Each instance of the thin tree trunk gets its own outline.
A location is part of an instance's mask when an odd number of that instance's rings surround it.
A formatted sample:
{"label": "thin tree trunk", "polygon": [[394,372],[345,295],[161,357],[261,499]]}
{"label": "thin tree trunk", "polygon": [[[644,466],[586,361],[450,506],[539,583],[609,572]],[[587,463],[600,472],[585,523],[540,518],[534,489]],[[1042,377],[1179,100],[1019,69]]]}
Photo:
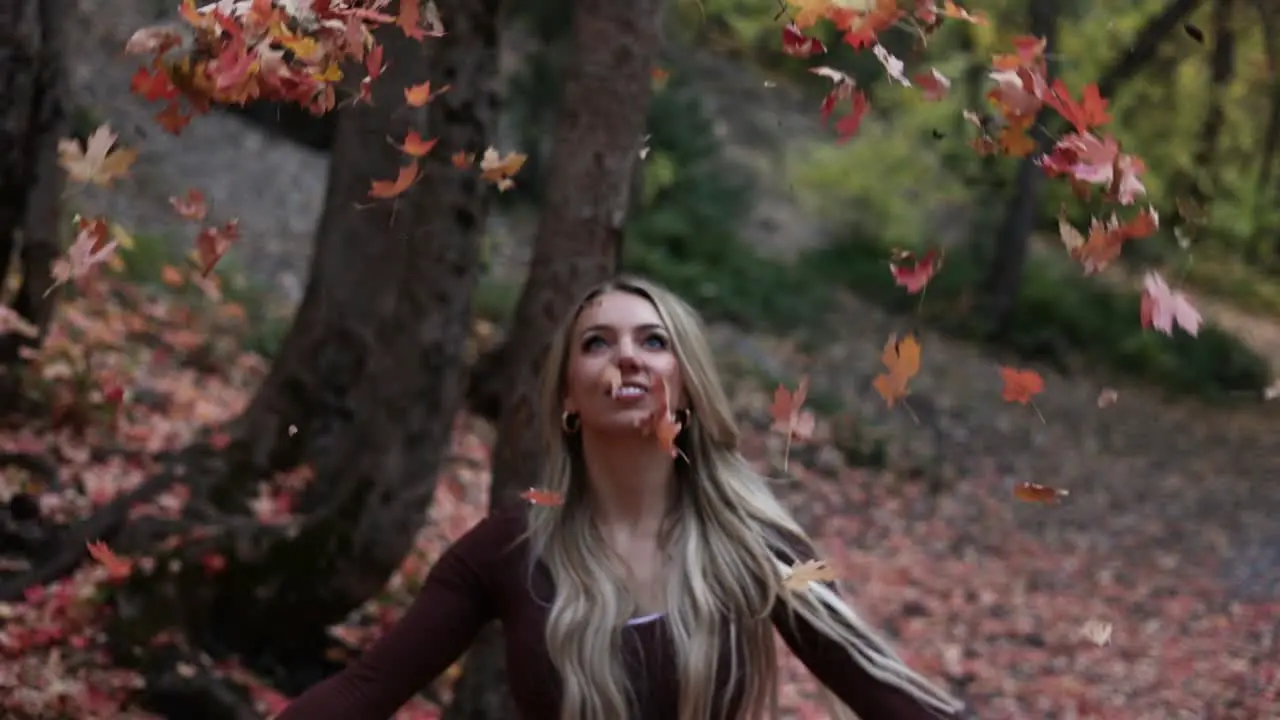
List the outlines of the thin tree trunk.
{"label": "thin tree trunk", "polygon": [[[14,259],[18,259],[21,283],[12,308],[43,333],[52,316],[54,297],[47,294],[51,284],[50,265],[60,252],[61,204],[64,176],[58,164],[57,142],[67,131],[65,53],[66,0],[13,0],[0,4],[0,130],[0,290]],[[14,360],[21,344],[35,342],[28,337],[0,335],[0,363]]]}
{"label": "thin tree trunk", "polygon": [[[505,393],[495,450],[491,508],[518,502],[518,491],[535,483],[542,456],[541,435],[531,430],[544,422],[538,400],[538,382],[553,329],[585,291],[616,273],[633,178],[651,97],[650,72],[661,48],[662,0],[634,0],[625,4],[609,0],[578,0],[572,22],[573,48],[562,96],[545,199],[530,270],[520,298],[503,355]],[[446,720],[504,720],[516,716],[511,711],[506,688],[501,635],[491,629],[470,652]]]}
{"label": "thin tree trunk", "polygon": [[[1043,192],[1044,174],[1035,161],[1037,155],[1048,149],[1054,141],[1041,129],[1037,151],[1021,160],[1016,178],[1013,197],[1008,204],[1004,221],[1000,229],[983,288],[991,331],[998,334],[1004,330],[1016,305],[1021,286],[1029,239],[1034,230]],[[1046,39],[1047,74],[1051,77],[1056,74],[1057,31],[1060,12],[1059,0],[1032,0],[1030,7],[1030,34]],[[1047,109],[1041,111],[1034,125],[1042,129],[1049,114]]]}
{"label": "thin tree trunk", "polygon": [[1193,172],[1187,192],[1198,203],[1204,204],[1215,194],[1217,177],[1215,161],[1219,138],[1226,119],[1224,104],[1235,70],[1235,57],[1236,41],[1233,12],[1235,7],[1235,0],[1214,0],[1211,21],[1213,37],[1213,47],[1210,59],[1210,72],[1207,89],[1208,105],[1200,130],[1193,159]]}

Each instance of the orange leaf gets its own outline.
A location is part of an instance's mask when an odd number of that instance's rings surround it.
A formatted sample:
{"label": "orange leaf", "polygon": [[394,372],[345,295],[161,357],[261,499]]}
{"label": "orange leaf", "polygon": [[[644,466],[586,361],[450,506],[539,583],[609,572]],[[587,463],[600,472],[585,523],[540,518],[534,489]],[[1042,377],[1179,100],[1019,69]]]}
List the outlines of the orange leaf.
{"label": "orange leaf", "polygon": [[533,505],[551,507],[563,505],[563,496],[558,492],[534,488],[530,488],[520,494],[520,497]]}
{"label": "orange leaf", "polygon": [[909,393],[908,383],[918,372],[920,367],[921,347],[912,335],[908,334],[900,342],[895,334],[890,336],[884,347],[881,359],[888,371],[877,376],[873,382],[873,386],[891,409],[896,401],[904,399]]}
{"label": "orange leaf", "polygon": [[494,184],[503,192],[512,188],[515,184],[511,178],[518,173],[525,163],[527,156],[520,153],[510,153],[504,156],[500,155],[496,149],[489,147],[480,159],[481,178]]}
{"label": "orange leaf", "polygon": [[1060,499],[1069,495],[1069,491],[1031,482],[1021,482],[1014,487],[1014,495],[1018,500],[1043,504],[1057,504]]}
{"label": "orange leaf", "polygon": [[402,0],[399,4],[399,12],[396,23],[407,37],[418,40],[425,38],[425,31],[421,24],[421,9],[420,0]]}
{"label": "orange leaf", "polygon": [[133,567],[131,562],[118,556],[102,541],[86,542],[86,548],[91,558],[102,565],[107,569],[109,577],[114,580],[120,580],[128,577],[132,572]]}
{"label": "orange leaf", "polygon": [[1002,128],[998,136],[998,143],[1001,150],[1006,154],[1012,157],[1026,157],[1036,150],[1036,142],[1024,131],[1010,126]]}
{"label": "orange leaf", "polygon": [[674,458],[682,453],[676,445],[676,440],[683,426],[675,420],[668,388],[664,380],[655,374],[650,391],[659,397],[659,404],[650,417],[646,430],[653,432],[662,448]]}
{"label": "orange leaf", "polygon": [[807,589],[811,582],[825,583],[834,581],[838,579],[834,570],[824,561],[814,559],[796,563],[791,567],[790,574],[785,577],[783,584],[787,590],[796,591]]}
{"label": "orange leaf", "polygon": [[457,151],[451,157],[451,163],[455,168],[462,169],[468,168],[474,164],[475,160],[475,155],[471,153],[467,153],[463,151]]}
{"label": "orange leaf", "polygon": [[125,175],[138,156],[137,150],[114,147],[118,136],[105,124],[92,131],[83,147],[77,139],[63,139],[58,141],[59,162],[72,181],[92,183],[104,187],[110,185],[112,181]]}
{"label": "orange leaf", "polygon": [[199,222],[206,217],[208,209],[206,200],[202,192],[195,189],[189,189],[185,197],[170,196],[169,201],[171,205],[180,216],[187,220]]}
{"label": "orange leaf", "polygon": [[1002,398],[1008,402],[1015,402],[1026,405],[1031,402],[1034,395],[1041,393],[1044,389],[1044,382],[1042,378],[1036,371],[1028,369],[1018,369],[1001,366],[1000,373],[1003,381]]}
{"label": "orange leaf", "polygon": [[238,219],[232,219],[220,227],[204,227],[196,237],[196,253],[202,277],[207,277],[217,263],[239,237]]}
{"label": "orange leaf", "polygon": [[424,156],[431,151],[438,142],[438,138],[433,138],[428,140],[424,139],[415,131],[409,131],[405,137],[402,144],[397,146],[403,152],[414,157],[420,157]]}
{"label": "orange leaf", "polygon": [[420,107],[430,102],[436,97],[448,91],[451,86],[447,85],[442,88],[438,91],[433,93],[431,89],[431,83],[429,81],[406,88],[404,92],[406,103],[412,107]]}
{"label": "orange leaf", "polygon": [[390,181],[382,180],[376,180],[372,182],[369,195],[374,198],[381,199],[387,199],[397,197],[406,191],[417,179],[419,175],[419,165],[416,159],[401,168],[396,179]]}
{"label": "orange leaf", "polygon": [[798,440],[808,440],[812,435],[816,423],[813,414],[802,409],[807,396],[809,382],[807,376],[801,378],[796,390],[792,392],[781,384],[775,389],[774,398],[770,408],[770,414],[774,422],[772,427],[774,431]]}

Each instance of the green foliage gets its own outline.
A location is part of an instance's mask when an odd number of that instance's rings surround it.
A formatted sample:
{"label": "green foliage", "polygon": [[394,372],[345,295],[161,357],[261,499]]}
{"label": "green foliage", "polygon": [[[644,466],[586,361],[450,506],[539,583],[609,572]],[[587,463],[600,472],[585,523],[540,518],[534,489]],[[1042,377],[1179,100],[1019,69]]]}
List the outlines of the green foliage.
{"label": "green foliage", "polygon": [[[1256,392],[1269,383],[1268,363],[1234,337],[1213,327],[1204,328],[1196,339],[1179,332],[1172,338],[1140,328],[1138,293],[1109,287],[1049,262],[1034,258],[1029,262],[1008,331],[998,342],[1025,359],[1051,363],[1067,370],[1069,357],[1077,352],[1086,360],[1153,382],[1172,391],[1219,399],[1238,392]],[[947,256],[946,265],[929,286],[924,302],[895,285],[886,268],[887,246],[865,236],[853,236],[810,254],[805,263],[811,274],[843,286],[894,311],[905,313],[921,308],[921,319],[955,336],[973,340],[985,338],[988,328],[976,310],[977,293],[986,267],[973,253],[956,252]]]}

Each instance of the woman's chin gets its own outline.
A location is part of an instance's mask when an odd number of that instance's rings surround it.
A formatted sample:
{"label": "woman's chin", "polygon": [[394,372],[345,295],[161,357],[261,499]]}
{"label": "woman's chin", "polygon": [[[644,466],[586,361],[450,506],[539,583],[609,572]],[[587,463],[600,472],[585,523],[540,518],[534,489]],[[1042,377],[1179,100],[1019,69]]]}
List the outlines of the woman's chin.
{"label": "woman's chin", "polygon": [[641,433],[652,413],[649,409],[642,407],[633,407],[614,410],[591,420],[590,425],[596,431],[609,434],[618,434]]}

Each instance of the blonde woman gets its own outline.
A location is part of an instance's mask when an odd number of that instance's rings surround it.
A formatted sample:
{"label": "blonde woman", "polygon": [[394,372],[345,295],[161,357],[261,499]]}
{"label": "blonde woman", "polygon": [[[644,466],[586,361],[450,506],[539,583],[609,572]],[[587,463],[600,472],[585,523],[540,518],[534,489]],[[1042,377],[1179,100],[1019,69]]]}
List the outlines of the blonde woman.
{"label": "blonde woman", "polygon": [[[737,449],[738,432],[696,312],[673,294],[644,280],[624,277],[591,291],[555,335],[546,366],[544,423],[548,438],[546,468],[530,481],[563,498],[563,504],[492,516],[481,521],[442,555],[406,616],[349,668],[302,694],[278,720],[382,720],[459,658],[488,621],[501,620],[505,637],[510,689],[523,720],[754,720],[777,716],[775,630],[832,695],[832,716],[869,720],[910,720],[954,717],[960,704],[905,665],[888,645],[827,585],[815,583],[800,591],[784,589],[782,580],[795,560],[812,558],[812,544]],[[666,407],[679,426],[674,453],[659,440],[652,419]]]}

